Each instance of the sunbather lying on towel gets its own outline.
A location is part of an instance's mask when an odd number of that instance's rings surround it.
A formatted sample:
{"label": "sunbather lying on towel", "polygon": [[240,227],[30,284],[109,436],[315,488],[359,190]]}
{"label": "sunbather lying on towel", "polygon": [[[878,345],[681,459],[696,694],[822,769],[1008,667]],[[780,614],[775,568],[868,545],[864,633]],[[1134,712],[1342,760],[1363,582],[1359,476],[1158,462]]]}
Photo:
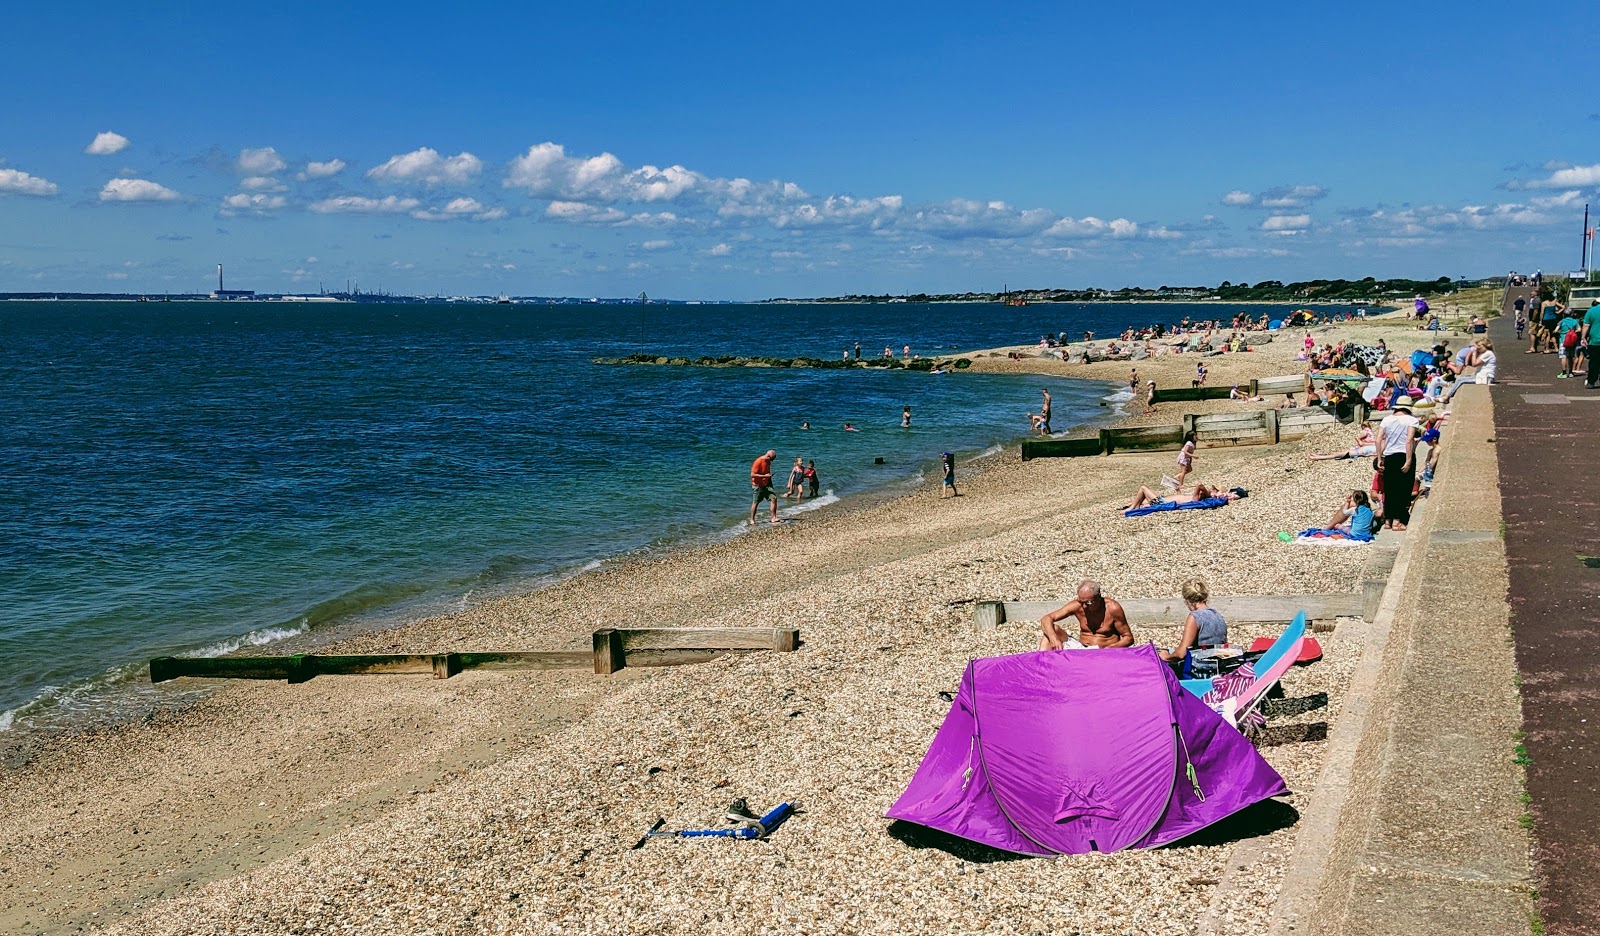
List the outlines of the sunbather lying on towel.
{"label": "sunbather lying on towel", "polygon": [[1131,502],[1122,508],[1125,511],[1166,504],[1183,505],[1218,498],[1223,498],[1230,502],[1246,496],[1248,492],[1242,488],[1228,488],[1225,484],[1198,482],[1192,492],[1179,492],[1169,493],[1164,490],[1156,490],[1142,486]]}
{"label": "sunbather lying on towel", "polygon": [[1311,460],[1339,460],[1360,458],[1373,456],[1376,452],[1375,441],[1375,435],[1370,427],[1363,424],[1358,432],[1354,446],[1344,452],[1336,454],[1328,454],[1312,453],[1306,456]]}
{"label": "sunbather lying on towel", "polygon": [[1361,542],[1371,541],[1374,515],[1369,505],[1369,497],[1366,491],[1353,490],[1346,496],[1343,506],[1334,512],[1326,528],[1311,528],[1299,533],[1299,537],[1315,539],[1340,539]]}

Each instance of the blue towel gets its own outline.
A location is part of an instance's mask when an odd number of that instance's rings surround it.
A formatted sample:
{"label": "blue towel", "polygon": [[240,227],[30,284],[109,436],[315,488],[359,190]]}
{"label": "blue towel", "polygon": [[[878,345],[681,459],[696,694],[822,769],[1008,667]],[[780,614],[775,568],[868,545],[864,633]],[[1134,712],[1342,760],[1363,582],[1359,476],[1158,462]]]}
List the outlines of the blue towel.
{"label": "blue towel", "polygon": [[1130,518],[1160,512],[1193,509],[1211,509],[1225,506],[1229,501],[1223,497],[1214,497],[1186,503],[1165,502],[1125,511],[1124,516]]}
{"label": "blue towel", "polygon": [[1295,535],[1308,537],[1320,535],[1331,538],[1341,538],[1356,542],[1370,542],[1372,538],[1370,533],[1365,536],[1357,535],[1335,528],[1309,528]]}

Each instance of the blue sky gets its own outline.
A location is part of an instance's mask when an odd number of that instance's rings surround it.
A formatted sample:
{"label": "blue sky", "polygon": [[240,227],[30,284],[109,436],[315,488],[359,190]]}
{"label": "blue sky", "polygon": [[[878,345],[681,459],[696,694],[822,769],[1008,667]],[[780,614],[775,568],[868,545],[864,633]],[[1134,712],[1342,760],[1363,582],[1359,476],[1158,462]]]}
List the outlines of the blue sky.
{"label": "blue sky", "polygon": [[1583,202],[1600,207],[1600,58],[1589,4],[1542,3],[1536,23],[1483,4],[1004,5],[820,3],[780,10],[727,3],[438,6],[434,4],[122,5],[64,2],[9,9],[0,126],[0,290],[200,291],[211,287],[217,261],[228,266],[230,288],[310,292],[351,282],[402,293],[726,298],[1168,284],[1364,275],[1428,277],[1576,267]]}

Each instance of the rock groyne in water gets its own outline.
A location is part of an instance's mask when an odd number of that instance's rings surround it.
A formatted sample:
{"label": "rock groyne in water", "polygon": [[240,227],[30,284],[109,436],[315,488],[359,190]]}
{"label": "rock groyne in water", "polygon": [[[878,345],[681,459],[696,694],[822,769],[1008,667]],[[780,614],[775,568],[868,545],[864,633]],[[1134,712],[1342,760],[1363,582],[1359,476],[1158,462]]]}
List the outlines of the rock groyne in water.
{"label": "rock groyne in water", "polygon": [[733,355],[705,356],[694,358],[639,353],[620,357],[599,357],[592,359],[592,363],[606,365],[641,365],[715,367],[816,368],[825,369],[904,369],[927,372],[938,368],[961,370],[970,367],[972,362],[966,358],[945,359],[925,358],[914,358],[909,361],[897,358],[874,358],[855,360],[837,360],[808,357],[783,358],[762,356],[737,356]]}

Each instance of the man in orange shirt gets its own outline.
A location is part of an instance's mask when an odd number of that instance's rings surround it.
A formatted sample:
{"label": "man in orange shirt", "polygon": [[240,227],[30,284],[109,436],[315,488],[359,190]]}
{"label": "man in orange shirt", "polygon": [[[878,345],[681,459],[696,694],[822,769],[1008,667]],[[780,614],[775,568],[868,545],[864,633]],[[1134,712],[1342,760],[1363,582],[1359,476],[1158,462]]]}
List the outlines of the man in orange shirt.
{"label": "man in orange shirt", "polygon": [[764,499],[771,502],[771,523],[779,523],[777,512],[778,506],[776,494],[772,489],[772,463],[776,454],[774,450],[769,450],[752,462],[750,478],[753,491],[748,524],[754,525],[758,506]]}

